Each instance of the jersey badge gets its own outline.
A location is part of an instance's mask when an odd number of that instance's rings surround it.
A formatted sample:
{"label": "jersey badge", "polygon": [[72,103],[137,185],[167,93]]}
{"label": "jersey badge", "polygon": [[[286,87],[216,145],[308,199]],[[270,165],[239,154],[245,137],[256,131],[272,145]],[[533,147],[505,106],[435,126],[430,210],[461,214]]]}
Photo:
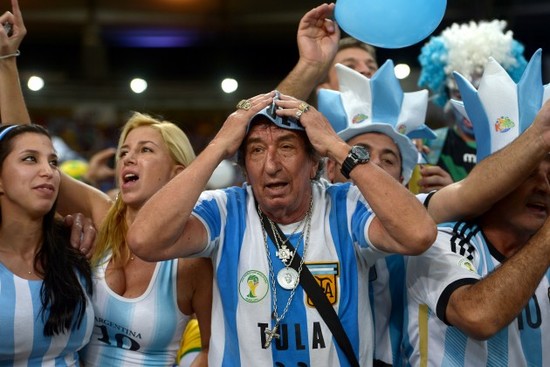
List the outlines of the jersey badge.
{"label": "jersey badge", "polygon": [[460,259],[458,263],[459,266],[473,273],[476,273],[476,271],[473,265],[469,260],[465,259]]}
{"label": "jersey badge", "polygon": [[[333,306],[338,300],[338,285],[337,278],[339,275],[339,263],[308,263],[307,266],[310,271],[320,286],[330,302]],[[312,301],[307,296],[307,305],[311,307],[315,307]]]}
{"label": "jersey badge", "polygon": [[257,270],[248,270],[241,278],[239,284],[239,293],[242,298],[247,302],[252,303],[256,303],[261,301],[267,294],[269,290],[269,286],[268,279],[265,274]]}

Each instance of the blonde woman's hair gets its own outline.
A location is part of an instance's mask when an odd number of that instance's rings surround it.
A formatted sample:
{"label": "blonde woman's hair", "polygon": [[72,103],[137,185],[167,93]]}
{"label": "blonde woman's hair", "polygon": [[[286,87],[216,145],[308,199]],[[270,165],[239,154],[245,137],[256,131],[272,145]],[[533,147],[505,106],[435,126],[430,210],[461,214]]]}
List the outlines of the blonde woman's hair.
{"label": "blonde woman's hair", "polygon": [[[112,252],[112,259],[115,264],[122,266],[130,259],[130,252],[126,243],[126,235],[128,228],[125,218],[127,205],[122,200],[121,195],[117,195],[114,205],[110,209],[99,230],[96,248],[92,257],[91,262],[93,266],[98,265],[104,258],[108,252]],[[149,115],[136,112],[135,111],[123,127],[118,143],[117,152],[120,150],[130,132],[138,127],[147,126],[157,130],[160,134],[169,151],[170,155],[175,162],[186,167],[195,159],[195,153],[186,134],[176,125],[168,121],[164,121],[156,119]],[[116,159],[118,160],[119,154],[117,153]]]}

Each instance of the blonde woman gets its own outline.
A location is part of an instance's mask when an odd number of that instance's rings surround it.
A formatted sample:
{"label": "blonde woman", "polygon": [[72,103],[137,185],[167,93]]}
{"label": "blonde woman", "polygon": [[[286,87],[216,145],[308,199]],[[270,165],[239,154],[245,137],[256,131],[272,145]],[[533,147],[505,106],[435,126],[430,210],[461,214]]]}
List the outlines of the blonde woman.
{"label": "blonde woman", "polygon": [[113,204],[105,193],[67,176],[63,176],[59,201],[59,210],[62,214],[80,212],[92,218],[99,231],[98,238],[91,262],[94,273],[94,296],[92,301],[96,314],[94,331],[90,342],[82,355],[86,365],[102,366],[110,364],[121,365],[168,365],[174,362],[182,333],[191,315],[195,313],[201,326],[202,352],[198,358],[204,358],[205,363],[209,337],[212,276],[210,259],[177,259],[173,261],[146,262],[131,254],[126,243],[126,232],[137,212],[146,201],[166,183],[191,163],[195,155],[186,135],[173,123],[158,120],[140,113],[134,113],[123,128],[117,150],[116,175],[119,187],[119,194]]}

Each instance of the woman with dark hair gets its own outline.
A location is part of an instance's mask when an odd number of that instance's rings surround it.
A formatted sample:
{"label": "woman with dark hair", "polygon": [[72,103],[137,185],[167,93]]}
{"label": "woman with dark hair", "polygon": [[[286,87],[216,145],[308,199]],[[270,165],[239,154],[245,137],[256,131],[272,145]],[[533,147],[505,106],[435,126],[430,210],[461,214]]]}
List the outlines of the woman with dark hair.
{"label": "woman with dark hair", "polygon": [[[115,168],[120,194],[113,200],[100,190],[63,174],[56,180],[62,180],[57,209],[61,216],[79,212],[92,220],[99,233],[90,261],[92,267],[94,292],[91,302],[95,315],[93,331],[90,341],[79,356],[86,366],[168,366],[174,364],[182,333],[194,313],[200,325],[201,349],[194,361],[194,366],[207,366],[212,292],[212,267],[210,259],[179,259],[147,263],[130,252],[125,239],[127,230],[141,206],[168,181],[185,169],[195,157],[191,143],[183,131],[175,124],[135,112],[124,126],[118,144]],[[13,36],[3,35],[0,26],[0,49],[8,58],[0,58],[0,113],[3,121],[25,124],[31,122],[20,88],[16,61],[17,49],[26,31],[17,0],[12,0],[13,14],[6,12],[0,18],[13,24]]]}
{"label": "woman with dark hair", "polygon": [[9,125],[0,127],[0,338],[0,364],[10,362],[16,365],[44,365],[77,366],[79,362],[78,351],[89,341],[93,326],[93,309],[90,303],[92,288],[90,267],[84,255],[70,245],[68,228],[54,217],[60,182],[60,173],[57,167],[57,158],[50,135],[45,129],[37,125],[23,125]]}

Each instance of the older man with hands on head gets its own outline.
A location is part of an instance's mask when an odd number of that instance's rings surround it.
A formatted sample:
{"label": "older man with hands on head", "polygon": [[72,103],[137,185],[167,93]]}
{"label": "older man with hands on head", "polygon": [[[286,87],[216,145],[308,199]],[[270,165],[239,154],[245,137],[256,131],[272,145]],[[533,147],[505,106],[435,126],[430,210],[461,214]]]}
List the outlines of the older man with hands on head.
{"label": "older man with hands on head", "polygon": [[[415,255],[424,252],[434,240],[435,225],[418,200],[402,185],[376,165],[369,163],[368,154],[362,147],[351,147],[339,138],[323,115],[300,100],[271,92],[239,103],[238,110],[230,115],[216,136],[192,164],[152,197],[139,212],[128,233],[128,244],[137,255],[149,261],[188,256],[207,256],[213,259],[215,274],[213,316],[209,361],[213,367],[224,363],[246,365],[296,365],[371,365],[373,348],[370,308],[367,301],[368,284],[364,281],[370,264],[389,253]],[[301,277],[309,271],[322,283],[330,303],[336,312],[351,345],[351,353],[335,343],[328,326],[302,286]],[[231,156],[238,151],[248,180],[244,187],[202,192],[208,179],[221,160]],[[357,185],[331,185],[317,180],[321,156],[327,156],[336,161]],[[300,266],[290,267],[295,260]]]}

